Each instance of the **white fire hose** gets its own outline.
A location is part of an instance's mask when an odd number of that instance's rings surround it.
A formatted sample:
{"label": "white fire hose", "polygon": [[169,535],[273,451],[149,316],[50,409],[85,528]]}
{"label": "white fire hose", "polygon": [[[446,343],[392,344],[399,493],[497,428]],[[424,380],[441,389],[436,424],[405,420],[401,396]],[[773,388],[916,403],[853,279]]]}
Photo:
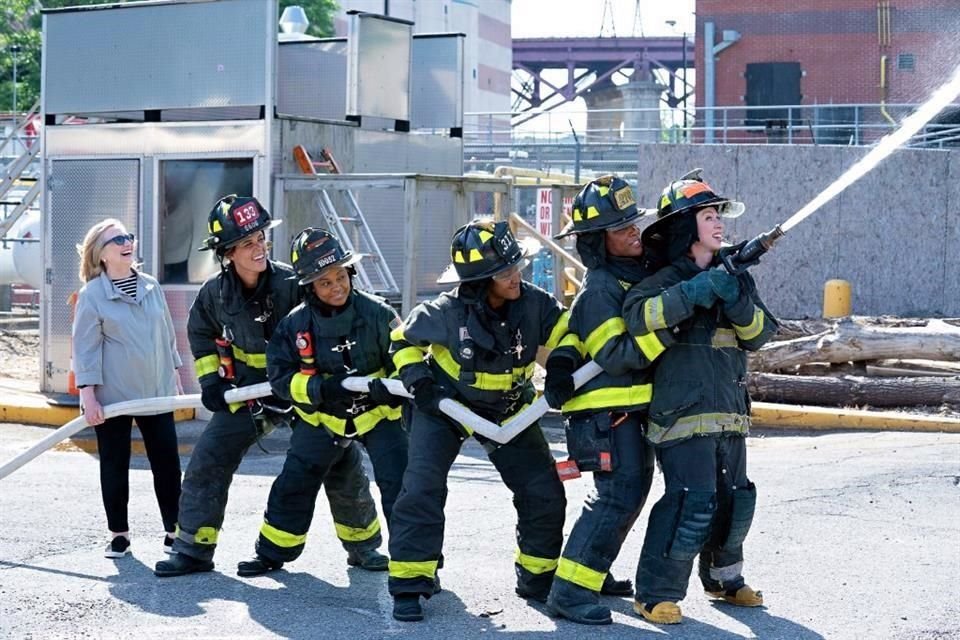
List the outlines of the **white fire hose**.
{"label": "white fire hose", "polygon": [[[481,435],[500,444],[506,444],[545,414],[549,408],[545,399],[541,397],[501,426],[480,417],[460,403],[450,399],[441,400],[439,407],[446,415]],[[104,419],[122,415],[141,415],[192,408],[197,409],[202,407],[200,394],[160,397],[114,403],[103,407]],[[60,442],[80,432],[88,426],[84,416],[80,415],[54,431],[28,449],[0,467],[0,480]],[[268,396],[272,393],[269,382],[229,390],[223,395],[227,402],[239,402]],[[573,374],[574,384],[577,389],[599,374],[603,369],[591,360]],[[366,392],[372,377],[348,377],[343,382],[344,389],[356,392]],[[385,386],[394,395],[411,398],[401,382],[395,379],[384,379]]]}

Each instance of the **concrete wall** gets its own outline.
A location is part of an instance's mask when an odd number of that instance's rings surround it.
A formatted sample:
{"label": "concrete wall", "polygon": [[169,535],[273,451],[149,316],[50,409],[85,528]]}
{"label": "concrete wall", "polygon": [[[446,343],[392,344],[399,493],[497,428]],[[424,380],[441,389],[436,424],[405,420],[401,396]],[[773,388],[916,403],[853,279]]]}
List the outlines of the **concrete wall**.
{"label": "concrete wall", "polygon": [[[841,278],[853,283],[853,313],[868,315],[888,314],[911,317],[960,316],[960,155],[951,151],[900,150],[787,234],[753,271],[765,300],[774,313],[785,318],[815,317],[821,314],[823,283],[830,278]],[[745,201],[747,212],[727,226],[730,242],[744,241],[785,221],[866,153],[867,149],[851,147],[745,145],[737,146],[709,145],[689,146],[641,145],[639,152],[637,198],[641,206],[653,207],[665,185],[694,167],[704,167],[704,177],[716,192]]]}

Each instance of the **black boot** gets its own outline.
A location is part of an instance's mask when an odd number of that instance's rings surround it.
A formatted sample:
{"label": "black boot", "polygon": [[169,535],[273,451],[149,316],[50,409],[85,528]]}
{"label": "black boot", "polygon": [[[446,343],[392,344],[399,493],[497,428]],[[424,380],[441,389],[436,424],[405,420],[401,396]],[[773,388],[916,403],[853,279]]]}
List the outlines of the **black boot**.
{"label": "black boot", "polygon": [[249,577],[262,575],[282,568],[283,562],[271,560],[262,556],[257,555],[253,560],[239,562],[237,566],[237,575],[243,577]]}
{"label": "black boot", "polygon": [[605,578],[600,593],[603,595],[622,597],[632,596],[634,592],[632,581],[628,579],[624,580],[618,580],[613,577],[611,573],[608,573]]}
{"label": "black boot", "polygon": [[347,565],[356,566],[368,571],[386,571],[389,567],[389,558],[374,549],[359,551],[348,551]]}
{"label": "black boot", "polygon": [[424,616],[419,594],[398,594],[394,598],[393,618],[399,621],[422,621]]}
{"label": "black boot", "polygon": [[547,603],[548,591],[541,591],[519,586],[516,586],[515,591],[516,595],[527,600],[533,600],[542,603]]}
{"label": "black boot", "polygon": [[192,573],[213,571],[214,563],[208,560],[200,560],[181,553],[174,553],[166,560],[157,562],[155,566],[154,572],[157,577],[173,577],[185,575]]}
{"label": "black boot", "polygon": [[610,609],[599,604],[599,597],[597,593],[564,580],[555,579],[546,603],[551,615],[564,618],[579,624],[590,625],[602,625],[613,624]]}

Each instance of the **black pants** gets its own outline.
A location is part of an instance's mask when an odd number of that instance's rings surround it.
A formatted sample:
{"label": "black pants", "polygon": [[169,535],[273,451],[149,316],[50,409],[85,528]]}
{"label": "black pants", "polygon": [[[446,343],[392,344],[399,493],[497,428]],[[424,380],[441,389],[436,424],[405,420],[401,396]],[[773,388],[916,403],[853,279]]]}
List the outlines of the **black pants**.
{"label": "black pants", "polygon": [[610,430],[613,470],[609,472],[595,471],[593,475],[596,492],[589,496],[564,548],[553,587],[553,596],[563,602],[578,603],[596,598],[612,563],[616,558],[628,533],[641,512],[650,489],[654,467],[653,447],[646,442],[643,431],[643,414],[631,413],[624,422]]}
{"label": "black pants", "polygon": [[[752,518],[755,489],[747,478],[745,438],[738,434],[694,437],[670,446],[657,448],[657,456],[664,474],[665,494],[651,510],[637,574],[637,600],[649,604],[665,601],[677,602],[685,597],[694,558],[700,554],[700,576],[703,587],[709,591],[740,588],[745,583],[741,574],[743,556],[742,543]],[[747,514],[739,517],[737,505],[748,505]]]}
{"label": "black pants", "polygon": [[176,524],[181,482],[181,468],[173,412],[147,416],[117,416],[109,419],[95,428],[100,462],[100,475],[101,491],[110,532],[129,532],[128,511],[129,489],[129,468],[131,453],[131,434],[132,424],[135,419],[142,435],[154,482],[154,489],[160,509],[164,531],[173,532]]}
{"label": "black pants", "polygon": [[[418,593],[428,597],[433,593],[435,573],[441,558],[445,520],[443,512],[447,496],[447,476],[463,444],[458,431],[451,421],[412,409],[409,458],[401,492],[393,511],[390,529],[390,566],[389,589],[391,594]],[[547,596],[561,551],[566,502],[563,487],[557,474],[554,461],[539,426],[534,424],[510,442],[489,453],[489,457],[513,495],[513,503],[518,515],[517,540],[519,551],[515,559],[518,587],[526,592]]]}
{"label": "black pants", "polygon": [[[372,499],[360,501],[357,496],[369,495],[369,482],[363,470],[360,444],[352,440],[333,436],[324,429],[296,419],[290,446],[282,471],[272,485],[256,549],[257,554],[275,561],[288,562],[296,559],[302,552],[314,513],[316,500],[321,486],[325,487],[338,536],[347,552],[379,548],[382,542],[379,520]],[[384,420],[363,437],[371,456],[385,511],[391,509],[396,498],[396,486],[406,461],[406,435],[399,422]]]}

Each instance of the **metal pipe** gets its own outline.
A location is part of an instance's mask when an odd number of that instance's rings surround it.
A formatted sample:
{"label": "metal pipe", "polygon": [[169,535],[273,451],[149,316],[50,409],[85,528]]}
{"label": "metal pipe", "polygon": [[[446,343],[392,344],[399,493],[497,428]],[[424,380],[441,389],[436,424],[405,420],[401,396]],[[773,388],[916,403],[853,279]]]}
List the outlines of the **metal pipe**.
{"label": "metal pipe", "polygon": [[715,91],[715,58],[713,52],[715,37],[715,25],[713,21],[705,21],[704,26],[704,42],[703,46],[704,64],[704,86],[705,132],[704,143],[714,143],[714,113],[713,108],[716,102]]}
{"label": "metal pipe", "polygon": [[880,112],[889,123],[893,125],[897,124],[896,122],[888,112],[885,103],[887,91],[886,77],[887,55],[883,54],[880,58]]}

